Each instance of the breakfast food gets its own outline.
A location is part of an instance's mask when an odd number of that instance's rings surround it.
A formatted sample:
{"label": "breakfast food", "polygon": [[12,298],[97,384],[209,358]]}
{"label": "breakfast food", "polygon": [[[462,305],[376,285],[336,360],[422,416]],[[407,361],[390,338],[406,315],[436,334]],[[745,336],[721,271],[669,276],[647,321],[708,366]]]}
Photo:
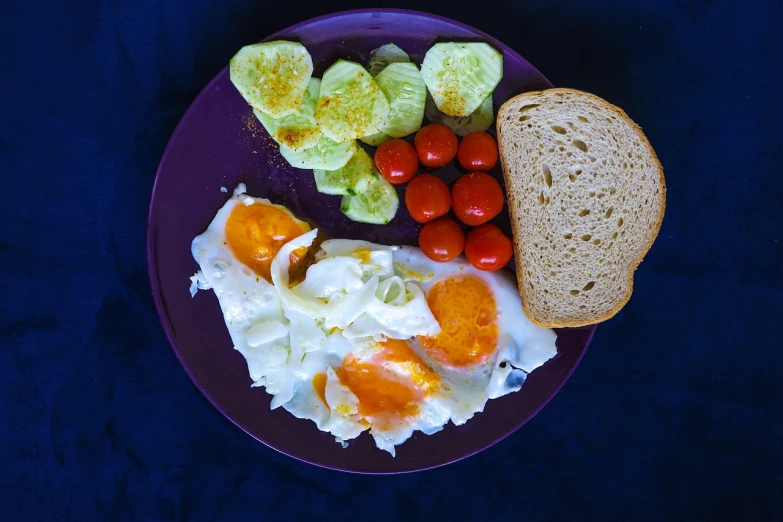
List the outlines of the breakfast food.
{"label": "breakfast food", "polygon": [[440,111],[429,93],[425,105],[425,117],[432,123],[439,123],[445,125],[458,135],[463,137],[473,132],[478,132],[485,131],[490,128],[494,121],[494,108],[492,95],[488,96],[474,112],[467,116],[457,117],[447,115]]}
{"label": "breakfast food", "polygon": [[363,184],[367,182],[368,177],[375,175],[375,166],[372,160],[362,148],[358,148],[345,165],[339,168],[331,170],[319,169],[314,169],[314,178],[316,185],[318,191],[325,194],[343,196],[356,194]]}
{"label": "breakfast food", "polygon": [[393,63],[406,63],[411,61],[408,54],[402,49],[393,43],[389,43],[375,49],[370,53],[367,68],[372,76],[376,76],[389,65]]}
{"label": "breakfast food", "polygon": [[[529,374],[557,354],[555,327],[586,325],[611,316],[629,299],[634,269],[654,239],[662,218],[665,188],[659,163],[640,130],[618,109],[591,95],[563,89],[521,95],[503,104],[498,117],[498,142],[493,137],[493,92],[503,76],[503,55],[485,43],[438,43],[428,50],[420,69],[402,48],[390,43],[372,51],[366,64],[341,59],[325,66],[322,79],[314,78],[311,57],[300,43],[279,41],[245,47],[231,60],[231,79],[286,160],[295,168],[312,169],[317,191],[340,197],[340,211],[351,220],[382,226],[393,220],[399,207],[398,190],[412,219],[421,224],[417,248],[326,237],[323,231],[269,200],[247,196],[241,183],[205,230],[192,241],[191,252],[200,269],[191,279],[191,292],[213,289],[235,348],[244,356],[253,387],[263,386],[272,397],[270,405],[312,422],[344,445],[368,429],[377,447],[392,453],[416,431],[432,435],[450,422],[461,425],[483,410],[487,401],[519,390]],[[497,225],[507,200],[495,166],[501,160],[514,234],[513,241]],[[419,172],[421,168],[439,169],[454,162],[462,169],[455,181],[452,171]],[[505,270],[516,251],[517,281]]]}
{"label": "breakfast food", "polygon": [[634,272],[656,237],[662,222],[665,205],[665,184],[662,167],[642,131],[622,110],[591,94],[569,89],[552,89],[545,91],[524,93],[505,102],[499,112],[497,124],[498,139],[513,230],[519,289],[526,314],[536,324],[549,327],[574,327],[596,323],[611,318],[631,297]]}
{"label": "breakfast food", "polygon": [[405,192],[405,200],[406,206],[412,218],[419,223],[425,223],[446,215],[451,207],[451,196],[448,187],[441,179],[429,173],[424,173],[415,177],[407,184]]}
{"label": "breakfast food", "polygon": [[355,221],[383,225],[389,223],[396,213],[399,205],[399,199],[393,186],[375,171],[363,186],[354,195],[344,195],[341,202],[340,209],[348,218]]}
{"label": "breakfast food", "polygon": [[393,138],[400,138],[416,132],[422,125],[427,89],[416,64],[408,63],[392,63],[375,76],[375,81],[389,100],[390,106],[390,112],[388,122],[381,130],[382,133]]}
{"label": "breakfast food", "polygon": [[426,167],[435,168],[443,167],[454,159],[457,153],[458,147],[458,140],[454,132],[443,124],[430,124],[420,129],[416,134],[414,138],[414,146],[418,154],[420,162]]}
{"label": "breakfast food", "polygon": [[474,267],[480,270],[493,271],[501,269],[511,260],[513,253],[513,246],[511,240],[494,224],[486,223],[470,230],[465,241],[465,255]]}
{"label": "breakfast food", "polygon": [[448,218],[442,218],[426,223],[422,228],[419,234],[419,246],[424,254],[430,259],[439,262],[443,262],[450,261],[458,257],[463,252],[465,244],[465,237],[463,232],[455,220]]}
{"label": "breakfast food", "polygon": [[380,175],[372,159],[363,149],[358,148],[351,158],[342,168],[335,170],[313,170],[317,189],[322,193],[343,196],[341,203],[341,211],[353,220],[376,224],[387,224],[396,214],[399,202],[396,192],[389,182]]}
{"label": "breakfast food", "polygon": [[460,166],[467,171],[489,171],[497,164],[499,153],[496,141],[490,134],[482,131],[476,131],[468,134],[460,141],[457,156]]}
{"label": "breakfast food", "polygon": [[408,182],[416,173],[419,167],[419,162],[417,154],[412,145],[405,141],[400,139],[394,139],[385,142],[378,147],[375,152],[374,159],[377,167],[387,181],[393,184],[400,184]]}
{"label": "breakfast food", "polygon": [[322,134],[315,146],[298,152],[290,149],[281,144],[279,149],[282,156],[293,166],[297,168],[310,169],[336,170],[343,167],[353,156],[359,148],[355,141],[339,143],[335,142]]}
{"label": "breakfast food", "polygon": [[283,407],[298,418],[309,419],[343,445],[368,429],[378,447],[391,453],[417,430],[432,435],[450,421],[459,426],[483,410],[487,401],[519,390],[529,374],[556,354],[556,334],[551,330],[534,326],[523,314],[514,281],[503,272],[481,272],[462,259],[436,264],[415,247],[385,246],[364,241],[332,239],[317,243],[318,231],[286,209],[267,200],[246,195],[241,183],[202,234],[193,239],[191,251],[200,269],[192,278],[191,291],[213,289],[234,346],[246,359],[253,386],[263,386],[272,397],[271,408]]}
{"label": "breakfast food", "polygon": [[[492,92],[502,77],[502,55],[485,43],[439,43],[432,47],[425,58],[423,73],[405,51],[391,42],[372,51],[366,68],[357,62],[340,59],[327,68],[322,79],[312,78],[313,64],[307,49],[298,42],[274,41],[243,47],[230,61],[231,80],[271,137],[278,143],[281,155],[295,168],[313,169],[317,187],[323,193],[343,196],[339,209],[351,220],[380,225],[387,224],[394,216],[398,207],[397,194],[388,183],[403,184],[415,176],[420,161],[425,167],[440,168],[451,162],[457,153],[457,134],[464,136],[473,131],[485,131],[493,121]],[[359,155],[357,141],[376,147],[415,133],[415,150],[419,157],[414,164],[402,141],[394,142],[377,155],[384,180],[378,180],[376,168],[364,168],[365,162]],[[485,142],[474,137],[468,141],[462,162],[474,162],[478,171],[490,163]],[[425,111],[432,124],[422,128]]]}
{"label": "breakfast food", "polygon": [[504,195],[501,187],[497,180],[485,172],[471,172],[459,178],[452,186],[452,202],[455,214],[462,223],[471,226],[476,226],[486,223],[500,214],[504,205]]}
{"label": "breakfast food", "polygon": [[436,105],[439,110],[449,116],[462,117],[472,115],[492,93],[502,78],[503,72],[503,58],[499,52],[484,42],[460,43],[438,43],[429,49],[422,64],[422,75]]}
{"label": "breakfast food", "polygon": [[315,146],[318,142],[322,134],[314,116],[320,91],[320,80],[316,78],[311,78],[309,86],[301,103],[297,110],[281,118],[274,118],[256,109],[252,111],[273,139],[293,152],[300,152]]}
{"label": "breakfast food", "polygon": [[367,71],[360,64],[345,60],[338,60],[323,73],[320,96],[315,117],[324,134],[334,141],[339,143],[356,139],[379,132],[389,123],[390,109],[389,100]]}
{"label": "breakfast food", "polygon": [[296,111],[300,106],[310,83],[313,67],[312,58],[302,43],[283,41],[274,41],[245,46],[230,60],[229,67],[231,81],[249,104],[255,109],[274,118],[281,118]]}
{"label": "breakfast food", "polygon": [[372,147],[377,147],[386,142],[392,139],[390,136],[382,132],[377,133],[359,138],[359,141],[368,145]]}

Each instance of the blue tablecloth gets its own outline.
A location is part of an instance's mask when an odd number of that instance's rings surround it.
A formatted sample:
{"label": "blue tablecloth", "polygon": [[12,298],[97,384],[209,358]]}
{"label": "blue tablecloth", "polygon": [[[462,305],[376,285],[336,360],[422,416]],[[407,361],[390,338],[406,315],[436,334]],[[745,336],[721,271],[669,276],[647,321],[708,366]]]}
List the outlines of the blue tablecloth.
{"label": "blue tablecloth", "polygon": [[198,92],[239,47],[306,17],[360,5],[348,2],[127,1],[12,2],[0,6],[0,363],[0,520],[205,520],[372,519],[597,520],[779,520],[783,501],[783,211],[783,38],[783,8],[779,1],[671,0],[664,2],[534,0],[460,7],[423,2],[393,4],[447,15],[490,33],[522,53],[557,85],[589,90],[624,108],[645,130],[666,169],[669,208],[659,238],[637,273],[633,299],[619,316],[601,326],[583,362],[556,398],[527,426],[490,450],[449,467],[413,475],[376,478],[340,474],[292,461],[251,439],[214,410],[192,385],[167,346],[151,302],[145,266],[145,217],[157,163],[175,124]]}

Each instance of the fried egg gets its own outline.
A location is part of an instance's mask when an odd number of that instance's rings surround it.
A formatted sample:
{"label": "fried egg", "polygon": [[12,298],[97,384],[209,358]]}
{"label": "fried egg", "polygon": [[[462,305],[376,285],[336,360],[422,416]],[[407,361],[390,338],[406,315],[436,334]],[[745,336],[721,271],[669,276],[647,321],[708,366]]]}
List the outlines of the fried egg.
{"label": "fried egg", "polygon": [[[273,407],[277,407],[292,397],[294,384],[288,361],[296,358],[295,347],[289,340],[290,320],[286,317],[278,294],[271,282],[269,274],[272,261],[282,245],[311,229],[307,223],[296,218],[288,209],[261,198],[253,198],[246,195],[244,184],[239,184],[231,197],[218,212],[204,233],[196,237],[191,244],[191,252],[200,269],[191,279],[191,295],[197,290],[210,288],[215,292],[222,310],[225,323],[235,348],[245,357],[253,386],[266,386],[267,391],[274,396]],[[294,263],[301,261],[295,255]]]}
{"label": "fried egg", "polygon": [[524,314],[516,283],[506,271],[489,272],[478,270],[462,257],[446,263],[431,262],[418,248],[400,247],[395,253],[395,266],[398,271],[418,279],[418,285],[426,295],[429,307],[441,327],[441,332],[434,335],[417,336],[411,343],[428,363],[445,380],[444,393],[454,424],[463,424],[476,413],[482,411],[487,400],[497,398],[520,389],[528,374],[556,355],[556,335],[554,331],[536,326]]}
{"label": "fried egg", "polygon": [[354,240],[334,239],[315,244],[317,231],[282,207],[263,199],[247,197],[241,185],[202,235],[193,240],[192,252],[201,269],[192,279],[192,290],[213,288],[236,349],[245,356],[254,386],[264,386],[273,397],[271,407],[281,406],[297,417],[310,420],[344,444],[368,430],[378,447],[392,453],[416,431],[432,435],[449,422],[464,424],[490,400],[520,389],[528,373],[556,355],[554,331],[534,326],[524,315],[514,280],[504,273],[478,271],[462,258],[446,263],[431,262],[418,248],[389,246]]}
{"label": "fried egg", "polygon": [[[273,264],[272,278],[284,304],[335,326],[335,316],[351,323],[343,333],[351,342],[351,351],[346,353],[340,366],[333,368],[338,379],[355,395],[343,410],[353,412],[341,422],[354,422],[355,430],[365,423],[379,447],[391,451],[418,429],[426,434],[437,432],[449,419],[459,426],[483,409],[487,401],[519,390],[529,373],[556,355],[556,333],[532,324],[523,313],[516,285],[509,275],[502,272],[485,272],[475,269],[464,258],[441,264],[430,260],[418,248],[384,246],[363,241],[336,239],[323,242],[315,256],[317,263],[308,269],[305,282],[291,289],[286,280],[288,253],[309,245],[315,237],[314,230],[285,245]],[[338,269],[334,264],[339,260],[352,266],[365,266],[365,276],[350,283],[342,282],[353,269]],[[397,299],[404,294],[412,301],[395,311],[383,308],[389,295]],[[317,404],[318,386],[327,380],[318,376],[307,394],[312,404]],[[377,302],[363,301],[363,292],[358,290],[368,274],[373,276],[363,287]],[[394,293],[377,292],[384,281],[396,281]],[[297,416],[310,418],[307,404],[296,404]],[[358,306],[345,305],[342,291],[363,303]],[[345,333],[361,323],[360,334],[372,335],[372,339]],[[368,404],[385,404],[388,416],[381,415]],[[402,322],[391,329],[385,328],[383,323]],[[437,321],[437,327],[431,324],[430,315]],[[321,400],[327,408],[335,405]],[[337,313],[331,312],[335,300]],[[372,282],[379,276],[382,284]]]}

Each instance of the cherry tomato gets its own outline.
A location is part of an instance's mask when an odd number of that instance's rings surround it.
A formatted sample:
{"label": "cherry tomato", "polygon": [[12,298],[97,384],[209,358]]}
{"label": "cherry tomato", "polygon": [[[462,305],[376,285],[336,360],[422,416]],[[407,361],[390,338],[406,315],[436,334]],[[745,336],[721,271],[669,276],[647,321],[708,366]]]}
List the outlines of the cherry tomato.
{"label": "cherry tomato", "polygon": [[430,222],[424,225],[419,234],[419,245],[425,255],[431,259],[440,262],[446,262],[454,259],[462,253],[465,245],[465,236],[457,222],[450,218],[442,218]]}
{"label": "cherry tomato", "polygon": [[400,184],[409,181],[415,174],[418,168],[419,164],[417,153],[413,146],[401,139],[393,139],[382,144],[376,149],[374,157],[375,163],[377,167],[386,180],[393,184]]}
{"label": "cherry tomato", "polygon": [[459,146],[457,155],[459,164],[465,169],[469,171],[489,171],[496,165],[498,158],[498,147],[494,138],[489,133],[477,131],[469,134],[463,138]]}
{"label": "cherry tomato", "polygon": [[423,173],[413,178],[407,185],[405,189],[405,202],[409,212],[413,219],[420,223],[426,223],[447,214],[451,206],[451,197],[448,188],[442,180],[429,173]]}
{"label": "cherry tomato", "polygon": [[511,259],[513,252],[512,242],[498,227],[492,224],[483,224],[471,230],[467,235],[465,242],[465,254],[472,265],[479,270],[494,271],[504,267]]}
{"label": "cherry tomato", "polygon": [[457,153],[458,145],[458,141],[454,132],[443,124],[430,124],[420,129],[417,133],[414,139],[414,145],[421,163],[426,166],[432,168],[443,167],[453,159]]}
{"label": "cherry tomato", "polygon": [[452,188],[452,196],[454,211],[458,219],[469,226],[477,226],[487,222],[499,214],[502,210],[504,203],[504,194],[497,180],[485,172],[473,172],[463,176],[456,181]]}

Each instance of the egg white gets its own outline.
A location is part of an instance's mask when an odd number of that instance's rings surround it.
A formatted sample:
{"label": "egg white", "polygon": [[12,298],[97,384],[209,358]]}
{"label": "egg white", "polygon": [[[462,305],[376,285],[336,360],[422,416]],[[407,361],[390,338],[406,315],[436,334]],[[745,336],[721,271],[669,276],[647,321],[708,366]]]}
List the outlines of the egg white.
{"label": "egg white", "polygon": [[235,348],[245,357],[253,386],[266,386],[269,393],[275,395],[274,408],[292,396],[294,383],[287,376],[287,366],[293,352],[288,337],[288,320],[285,316],[279,296],[273,285],[257,275],[249,268],[238,260],[227,244],[225,232],[226,222],[231,212],[237,205],[257,203],[272,205],[268,200],[250,197],[244,194],[245,186],[240,183],[233,195],[217,213],[205,232],[194,239],[191,245],[191,253],[201,269],[194,277],[197,286],[211,287],[217,297],[222,310],[225,323]]}
{"label": "egg white", "polygon": [[359,250],[380,251],[391,251],[394,273],[404,281],[419,288],[425,295],[436,283],[453,277],[470,276],[480,278],[491,290],[496,304],[499,342],[495,353],[484,364],[468,369],[457,369],[448,367],[429,356],[415,337],[409,339],[410,344],[427,365],[440,375],[444,383],[443,393],[434,400],[439,401],[439,408],[450,410],[449,419],[457,425],[463,424],[477,413],[482,411],[487,401],[520,390],[528,374],[556,355],[556,335],[553,330],[537,327],[525,316],[516,284],[506,271],[488,272],[475,269],[463,256],[447,263],[436,262],[426,257],[419,248],[404,246],[387,246],[364,241],[335,239],[324,242],[315,258],[331,256],[348,256]]}
{"label": "egg white", "polygon": [[487,401],[520,390],[528,374],[556,355],[556,335],[554,330],[537,327],[525,316],[516,284],[505,271],[487,272],[476,269],[463,257],[444,263],[435,262],[426,257],[419,248],[403,246],[396,250],[394,256],[395,267],[398,272],[418,279],[418,285],[425,294],[437,283],[450,278],[468,276],[480,278],[490,288],[494,298],[497,313],[498,345],[493,355],[484,364],[468,369],[456,369],[448,367],[428,356],[416,339],[410,341],[420,355],[441,377],[448,384],[444,394],[447,406],[451,411],[451,421],[458,425],[463,424],[475,414],[482,411]]}
{"label": "egg white", "polygon": [[[414,336],[407,337],[408,342],[423,361],[441,377],[443,388],[441,393],[423,401],[420,416],[392,431],[372,430],[377,446],[387,450],[409,438],[412,432],[418,430],[428,433],[434,433],[450,420],[457,425],[463,424],[484,408],[487,401],[520,390],[528,374],[556,355],[556,335],[552,330],[538,327],[531,323],[523,312],[516,284],[506,272],[481,272],[463,258],[444,263],[435,262],[426,257],[419,248],[380,245],[364,241],[334,239],[323,242],[315,258],[322,263],[331,259],[355,259],[357,252],[368,251],[378,267],[378,273],[389,274],[389,263],[394,274],[407,285],[414,287],[424,295],[438,282],[454,277],[469,276],[480,278],[491,290],[496,304],[499,342],[494,354],[483,364],[467,369],[450,368],[429,356]],[[324,271],[323,280],[333,282],[349,271]],[[292,251],[310,241],[303,236],[285,246]],[[308,273],[308,277],[318,272],[315,264]],[[354,352],[362,350],[361,343],[354,343]],[[290,256],[283,254],[279,259],[286,260]],[[307,280],[301,286],[307,286]]]}
{"label": "egg white", "polygon": [[[191,278],[191,292],[210,288],[216,293],[233,345],[246,359],[253,386],[264,386],[272,396],[271,408],[282,406],[298,418],[308,419],[343,443],[356,437],[369,426],[359,413],[359,399],[339,378],[336,371],[348,355],[368,359],[379,350],[379,343],[388,338],[406,340],[425,365],[439,375],[441,385],[436,393],[422,398],[416,415],[398,422],[372,427],[371,433],[378,447],[392,453],[417,430],[429,435],[442,429],[449,420],[460,425],[482,410],[488,400],[519,390],[528,374],[555,355],[555,332],[534,326],[524,315],[516,286],[506,274],[477,271],[463,258],[445,263],[432,262],[417,248],[380,245],[363,241],[336,239],[323,242],[303,282],[291,288],[288,273],[291,252],[312,244],[318,230],[306,233],[283,246],[271,263],[271,284],[240,262],[228,247],[225,235],[226,221],[232,210],[239,204],[273,204],[267,200],[247,196],[241,183],[226,204],[220,209],[206,231],[193,240],[191,251],[201,270]],[[499,346],[486,363],[467,369],[450,368],[429,357],[415,336],[436,334],[441,330],[427,304],[426,294],[438,281],[467,274],[481,278],[491,290],[496,303]],[[318,373],[326,376],[323,398],[317,394],[312,381]]]}

